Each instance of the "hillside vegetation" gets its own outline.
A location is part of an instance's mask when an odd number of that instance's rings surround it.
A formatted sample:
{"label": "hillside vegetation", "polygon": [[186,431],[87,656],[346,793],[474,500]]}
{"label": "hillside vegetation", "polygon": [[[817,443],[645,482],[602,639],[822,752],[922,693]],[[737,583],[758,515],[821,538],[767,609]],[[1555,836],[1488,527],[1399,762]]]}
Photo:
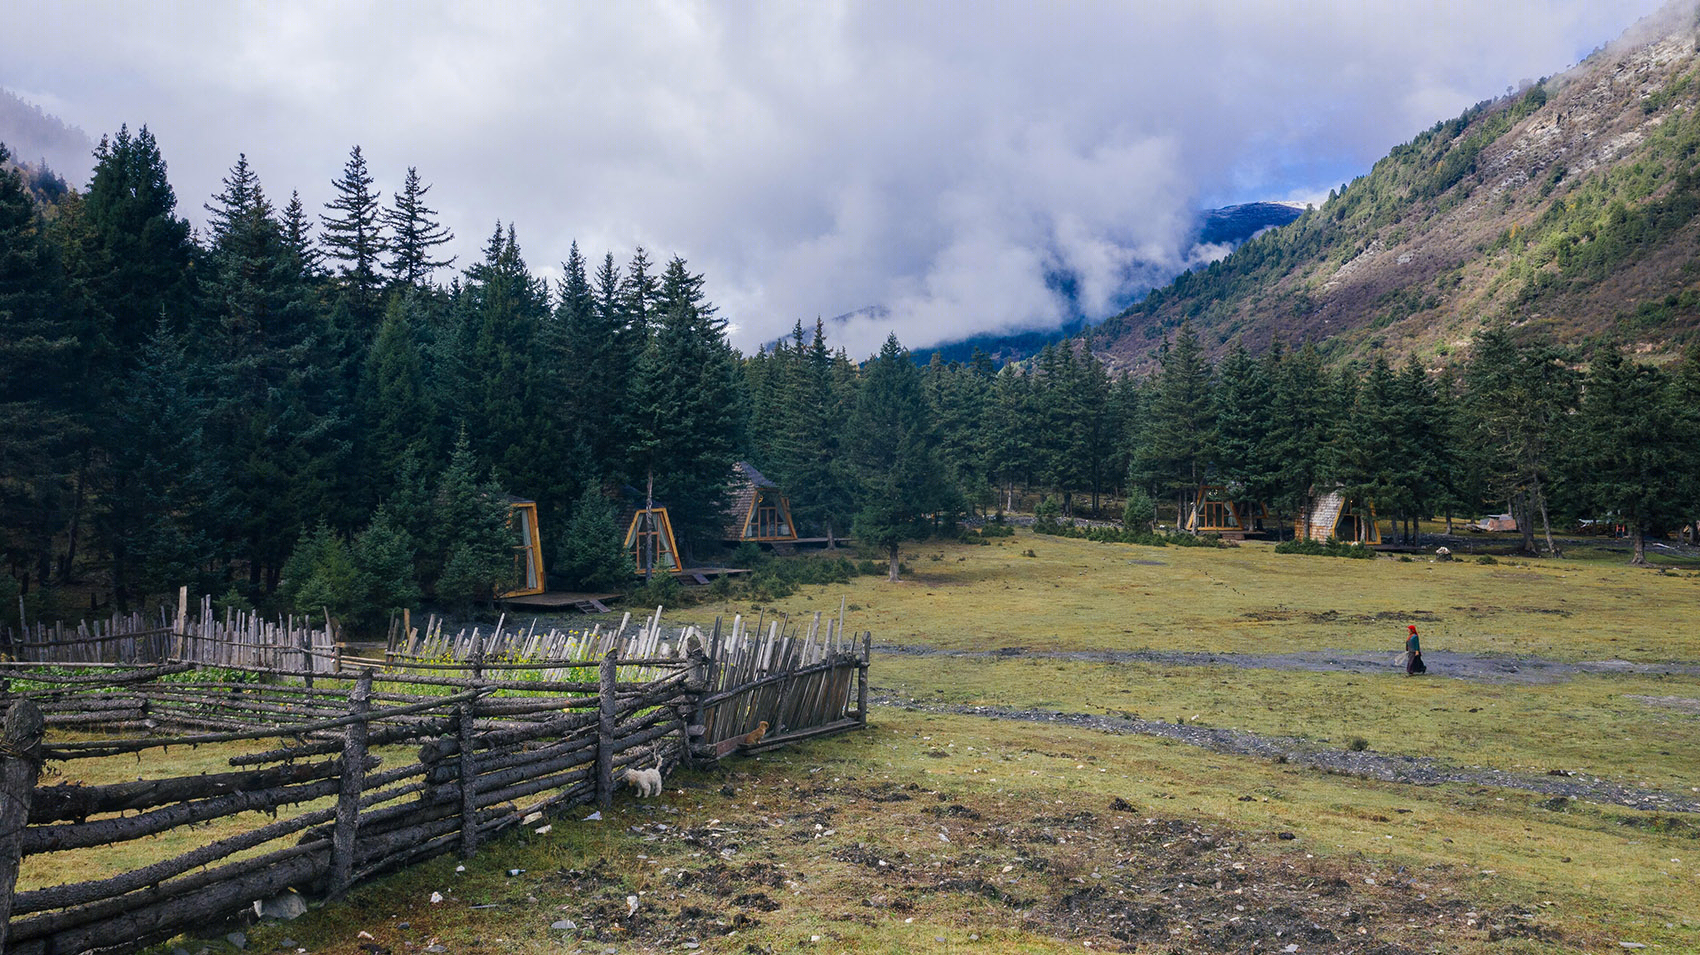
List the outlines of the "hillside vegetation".
{"label": "hillside vegetation", "polygon": [[1291,225],[1266,233],[1201,271],[1189,273],[1107,322],[1095,340],[1107,360],[1119,367],[1149,367],[1163,338],[1189,318],[1212,354],[1223,354],[1236,336],[1256,351],[1274,339],[1314,342],[1338,358],[1386,351],[1448,365],[1482,323],[1500,318],[1566,342],[1609,337],[1642,353],[1672,354],[1693,339],[1700,324],[1700,266],[1694,261],[1700,214],[1700,109],[1700,56],[1694,2],[1681,2],[1642,22],[1575,68],[1505,97],[1480,104],[1415,136]]}

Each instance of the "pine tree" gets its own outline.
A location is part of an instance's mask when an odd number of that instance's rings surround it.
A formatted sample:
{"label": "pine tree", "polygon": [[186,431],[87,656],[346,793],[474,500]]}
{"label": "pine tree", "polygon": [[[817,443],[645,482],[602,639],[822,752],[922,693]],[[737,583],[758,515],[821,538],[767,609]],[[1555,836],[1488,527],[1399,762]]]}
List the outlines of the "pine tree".
{"label": "pine tree", "polygon": [[484,260],[467,271],[459,306],[468,335],[463,384],[465,395],[462,424],[467,426],[479,458],[490,463],[504,484],[524,490],[527,497],[550,501],[552,513],[562,501],[563,488],[577,487],[577,480],[561,471],[562,462],[552,455],[565,452],[546,431],[539,387],[543,374],[542,328],[550,313],[546,284],[531,274],[521,254],[514,228],[499,223],[486,246]]}
{"label": "pine tree", "polygon": [[439,483],[433,500],[436,528],[429,545],[444,557],[432,589],[437,598],[464,607],[474,600],[489,597],[513,577],[514,533],[509,524],[510,510],[505,492],[493,477],[482,482],[477,479],[477,459],[463,431]]}
{"label": "pine tree", "polygon": [[207,571],[220,553],[213,532],[227,521],[229,486],[220,461],[205,440],[209,400],[198,388],[210,378],[163,319],[141,349],[138,365],[127,379],[114,412],[114,424],[127,438],[109,448],[110,464],[101,483],[96,529],[111,556],[111,587],[120,606],[133,606],[148,594],[160,595],[183,585],[199,588],[213,582]]}
{"label": "pine tree", "polygon": [[1577,402],[1577,380],[1559,349],[1540,341],[1518,344],[1503,326],[1485,327],[1475,338],[1465,376],[1466,391],[1463,411],[1468,427],[1467,448],[1473,453],[1473,465],[1493,502],[1506,501],[1517,518],[1525,552],[1535,552],[1534,524],[1537,514],[1543,524],[1549,555],[1558,553],[1550,532],[1548,501],[1557,474],[1563,427]]}
{"label": "pine tree", "polygon": [[[249,564],[251,589],[274,589],[291,546],[308,526],[327,517],[336,525],[352,525],[362,510],[335,489],[346,453],[346,393],[339,361],[318,328],[315,297],[251,167],[241,157],[208,207],[213,225],[212,277],[208,284],[211,305],[197,336],[215,382],[207,434],[231,482],[230,517],[223,522],[229,541]],[[359,486],[357,477],[349,476],[344,486]]]}
{"label": "pine tree", "polygon": [[888,551],[890,582],[899,581],[899,547],[902,541],[925,533],[927,517],[952,508],[956,502],[937,458],[937,438],[926,401],[920,372],[894,334],[889,335],[878,356],[867,364],[855,411],[849,425],[849,439],[860,485],[853,531],[861,541]]}
{"label": "pine tree", "polygon": [[395,466],[410,445],[426,436],[430,418],[425,387],[425,367],[417,330],[423,293],[411,291],[390,298],[384,319],[362,371],[358,395],[357,410],[362,446],[361,460],[365,486],[373,500],[385,499],[393,487]]}
{"label": "pine tree", "polygon": [[337,196],[325,206],[329,214],[321,214],[322,242],[329,257],[338,261],[338,282],[351,310],[354,327],[369,336],[379,314],[383,280],[379,272],[379,259],[388,247],[380,230],[380,194],[373,189],[374,182],[359,146],[354,146],[339,178],[331,182]]}
{"label": "pine tree", "polygon": [[557,553],[557,573],[576,589],[592,592],[616,591],[629,587],[635,573],[632,555],[623,545],[623,528],[618,526],[615,509],[597,482],[588,483],[579,498],[567,523]]}
{"label": "pine tree", "polygon": [[355,571],[355,596],[352,614],[356,625],[369,632],[375,632],[390,614],[415,605],[422,596],[415,574],[415,551],[412,537],[386,506],[380,505],[367,526],[355,540],[350,555]]}
{"label": "pine tree", "polygon": [[432,186],[421,183],[416,167],[409,167],[402,190],[394,196],[394,207],[382,211],[379,218],[392,234],[387,245],[391,254],[387,267],[396,282],[415,286],[428,283],[434,270],[452,265],[454,256],[441,260],[432,258],[434,249],[453,240],[453,233],[432,218],[438,213],[425,205],[425,196]]}
{"label": "pine tree", "polygon": [[1213,455],[1220,479],[1248,501],[1267,501],[1272,491],[1269,463],[1264,451],[1270,416],[1271,387],[1261,365],[1251,357],[1242,342],[1236,341],[1235,346],[1218,366],[1216,387],[1213,392],[1213,413],[1216,441]]}
{"label": "pine tree", "polygon": [[1208,478],[1215,441],[1212,414],[1212,372],[1190,323],[1183,323],[1174,342],[1163,348],[1153,398],[1147,409],[1147,470],[1159,476],[1162,486],[1179,500],[1178,513],[1184,512],[1185,503]]}
{"label": "pine tree", "polygon": [[1272,404],[1266,454],[1271,466],[1272,493],[1267,503],[1283,518],[1303,515],[1309,506],[1313,492],[1320,491],[1327,465],[1327,454],[1342,415],[1322,361],[1314,346],[1307,344],[1291,355],[1275,353],[1265,359],[1272,383]]}
{"label": "pine tree", "polygon": [[674,256],[660,280],[652,338],[639,363],[634,401],[640,413],[630,440],[637,453],[644,479],[653,476],[656,498],[665,502],[681,548],[717,539],[723,522],[727,487],[739,440],[740,421],[733,352],[724,335],[725,323],[702,295],[702,276],[689,272],[683,259]]}
{"label": "pine tree", "polygon": [[294,257],[299,277],[308,281],[317,280],[323,273],[322,265],[324,254],[317,246],[311,235],[312,227],[298,193],[292,190],[291,199],[284,212],[282,222],[285,245]]}
{"label": "pine tree", "polygon": [[1616,347],[1604,347],[1595,353],[1578,414],[1578,480],[1586,497],[1608,514],[1630,527],[1634,543],[1633,565],[1646,565],[1646,539],[1651,533],[1659,536],[1686,516],[1680,508],[1682,485],[1688,478],[1670,466],[1672,450],[1693,439],[1693,432],[1683,432],[1664,377],[1657,369],[1625,359]]}
{"label": "pine tree", "polygon": [[73,476],[77,466],[76,449],[85,437],[83,424],[73,412],[73,393],[68,391],[77,352],[76,330],[67,316],[61,265],[17,168],[7,168],[8,152],[0,144],[0,446],[6,450],[0,454],[0,553],[11,566],[25,568],[45,584],[51,575],[55,540],[70,520],[74,502]]}

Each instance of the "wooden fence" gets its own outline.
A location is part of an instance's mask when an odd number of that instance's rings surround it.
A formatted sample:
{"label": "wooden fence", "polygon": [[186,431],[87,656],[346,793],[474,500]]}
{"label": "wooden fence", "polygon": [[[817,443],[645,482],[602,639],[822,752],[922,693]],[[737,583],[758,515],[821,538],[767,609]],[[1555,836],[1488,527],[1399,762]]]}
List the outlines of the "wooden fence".
{"label": "wooden fence", "polygon": [[[0,729],[0,948],[9,953],[64,953],[137,948],[291,889],[335,899],[362,879],[453,850],[469,856],[492,835],[590,800],[608,806],[625,766],[701,765],[729,755],[865,725],[870,634],[853,641],[819,622],[754,634],[737,621],[728,631],[686,629],[661,641],[658,613],[654,625],[597,644],[598,659],[503,662],[474,651],[471,661],[369,660],[344,654],[323,670],[321,652],[292,646],[278,658],[313,662],[308,667],[200,662],[200,653],[239,656],[224,637],[204,636],[195,659],[43,666],[30,660],[0,664],[4,724]],[[182,854],[106,877],[14,892],[20,867],[44,854],[124,843],[249,812],[269,813],[273,820]],[[280,745],[229,757],[231,771],[189,776],[155,776],[111,785],[42,784],[43,765],[210,744],[260,743]],[[180,651],[196,643],[173,631],[162,645]],[[50,726],[80,731],[67,741],[46,736]],[[416,747],[398,766],[387,765],[402,746]],[[763,721],[769,725],[758,741],[748,735]],[[87,739],[91,730],[127,734]]]}

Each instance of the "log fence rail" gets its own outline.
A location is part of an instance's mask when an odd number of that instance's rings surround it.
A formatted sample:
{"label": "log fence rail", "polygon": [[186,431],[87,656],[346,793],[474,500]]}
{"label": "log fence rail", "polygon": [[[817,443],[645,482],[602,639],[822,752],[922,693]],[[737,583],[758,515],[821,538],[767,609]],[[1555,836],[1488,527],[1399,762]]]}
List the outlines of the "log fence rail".
{"label": "log fence rail", "polygon": [[[507,629],[446,635],[438,624],[393,636],[382,656],[362,657],[334,644],[333,629],[298,620],[264,621],[235,611],[216,619],[209,599],[192,621],[184,598],[165,628],[137,614],[68,629],[40,624],[4,640],[14,657],[0,666],[0,951],[44,955],[139,948],[291,889],[335,899],[364,879],[451,851],[470,856],[492,836],[578,804],[610,804],[622,769],[634,765],[701,766],[728,755],[865,726],[870,634],[845,637],[841,616],[821,618],[663,629],[661,607],[637,626],[574,632]],[[19,870],[47,871],[53,853],[143,839],[248,812],[268,813],[273,820],[192,850],[105,877],[16,891]],[[274,748],[229,756],[230,771],[98,785],[52,783],[43,766],[179,747],[266,742]],[[769,730],[756,741],[749,734],[764,720]]]}

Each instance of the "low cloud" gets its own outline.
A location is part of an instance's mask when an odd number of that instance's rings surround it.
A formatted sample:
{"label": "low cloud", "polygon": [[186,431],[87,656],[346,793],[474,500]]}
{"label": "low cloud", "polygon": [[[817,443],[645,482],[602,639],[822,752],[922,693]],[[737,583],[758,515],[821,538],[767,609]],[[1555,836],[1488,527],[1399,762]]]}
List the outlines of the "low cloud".
{"label": "low cloud", "polygon": [[323,204],[351,144],[359,143],[386,193],[417,165],[467,264],[497,219],[514,221],[533,268],[554,270],[575,238],[591,257],[645,245],[655,257],[685,256],[748,350],[802,322],[884,305],[845,324],[838,336],[854,355],[869,354],[892,329],[912,348],[985,331],[1041,327],[1080,312],[1096,318],[1122,304],[1132,288],[1208,258],[1190,242],[1197,209],[1236,201],[1319,197],[1419,130],[1525,78],[1554,73],[1618,33],[1655,3],[1542,0],[1490,5],[1469,2],[1312,4],[1218,0],[1197,5],[800,2],[749,5],[512,3],[499,6],[317,3],[47,4],[29,29],[0,37],[0,86],[51,93],[53,112],[93,133],[147,123],[162,142],[184,213],[195,218],[239,152],[246,152],[275,200],[297,188],[309,205]]}

